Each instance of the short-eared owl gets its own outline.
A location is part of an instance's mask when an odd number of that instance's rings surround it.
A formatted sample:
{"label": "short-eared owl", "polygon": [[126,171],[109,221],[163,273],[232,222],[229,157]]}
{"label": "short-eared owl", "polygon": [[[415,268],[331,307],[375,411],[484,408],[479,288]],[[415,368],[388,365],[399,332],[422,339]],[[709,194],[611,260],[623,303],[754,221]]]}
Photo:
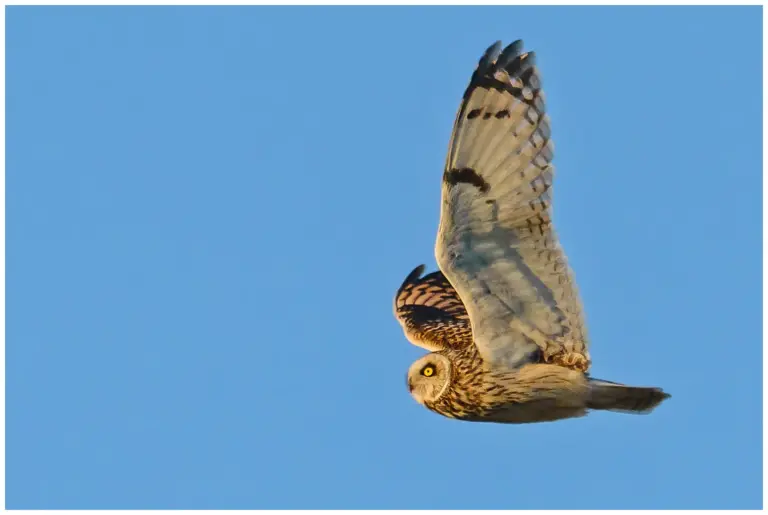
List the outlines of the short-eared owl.
{"label": "short-eared owl", "polygon": [[517,41],[502,49],[499,41],[489,48],[480,60],[466,90],[455,121],[443,176],[441,215],[435,254],[440,270],[422,277],[423,265],[418,267],[407,277],[395,296],[395,314],[410,342],[432,351],[409,367],[407,385],[414,399],[441,415],[466,420],[516,423],[545,421],[582,416],[592,409],[647,413],[670,395],[655,387],[632,387],[591,378],[587,373],[591,363],[582,308],[573,275],[557,239],[551,220],[553,146],[539,72],[532,52],[522,52],[523,41]]}

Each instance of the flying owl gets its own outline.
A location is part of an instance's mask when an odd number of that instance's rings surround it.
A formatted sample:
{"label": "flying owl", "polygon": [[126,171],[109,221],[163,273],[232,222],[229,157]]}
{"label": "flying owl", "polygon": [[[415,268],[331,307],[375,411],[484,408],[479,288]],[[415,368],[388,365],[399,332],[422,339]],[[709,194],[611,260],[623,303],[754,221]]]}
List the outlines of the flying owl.
{"label": "flying owl", "polygon": [[553,146],[541,83],[533,52],[523,52],[523,42],[518,40],[503,49],[498,41],[482,56],[465,92],[454,125],[442,182],[441,214],[435,253],[440,270],[423,276],[423,264],[409,274],[395,295],[395,314],[410,342],[431,351],[411,365],[406,382],[414,399],[438,414],[462,420],[513,423],[541,422],[583,416],[591,409],[643,413],[649,412],[670,395],[658,388],[629,386],[593,378],[587,374],[591,363],[583,312],[575,281],[552,224]]}

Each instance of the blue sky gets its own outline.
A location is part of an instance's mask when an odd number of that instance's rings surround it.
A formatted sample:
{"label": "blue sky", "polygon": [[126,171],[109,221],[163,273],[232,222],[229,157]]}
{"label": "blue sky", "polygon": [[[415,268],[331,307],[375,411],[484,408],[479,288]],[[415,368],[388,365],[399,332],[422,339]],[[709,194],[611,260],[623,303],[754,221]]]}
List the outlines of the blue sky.
{"label": "blue sky", "polygon": [[[761,8],[745,8],[136,8],[9,8],[7,12],[7,203],[6,492],[8,508],[754,508],[762,506],[761,157]],[[663,386],[674,397],[648,417],[599,412],[582,419],[523,426],[463,423],[440,417],[415,404],[404,386],[405,371],[424,351],[408,344],[392,315],[392,296],[406,274],[422,261],[433,269],[442,166],[457,105],[479,56],[492,41],[519,39],[538,53],[556,142],[555,220],[581,289],[590,328],[594,376],[633,384]]]}

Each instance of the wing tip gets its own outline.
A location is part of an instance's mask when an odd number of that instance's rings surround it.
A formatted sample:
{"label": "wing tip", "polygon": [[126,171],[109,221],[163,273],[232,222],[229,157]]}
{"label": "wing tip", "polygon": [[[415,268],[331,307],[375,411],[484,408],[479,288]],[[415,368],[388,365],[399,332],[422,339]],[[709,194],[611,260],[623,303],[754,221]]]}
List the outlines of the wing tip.
{"label": "wing tip", "polygon": [[413,269],[408,275],[404,281],[403,286],[407,285],[407,284],[411,283],[420,278],[424,271],[426,264],[420,264]]}
{"label": "wing tip", "polygon": [[[535,71],[536,57],[534,51],[524,52],[524,43],[522,39],[517,39],[503,48],[500,40],[491,45],[481,57],[462,98],[466,101],[476,87],[484,87],[498,89],[505,89],[517,97],[521,94],[518,90],[522,88],[519,84],[528,84],[532,76],[537,75]],[[540,79],[535,79],[530,88],[537,90],[541,89]],[[520,79],[513,87],[514,82],[510,84],[512,78]],[[501,71],[505,72],[506,77],[502,77],[497,74]]]}
{"label": "wing tip", "polygon": [[501,40],[497,40],[489,46],[484,53],[480,60],[480,64],[489,64],[495,61],[502,52],[502,44]]}
{"label": "wing tip", "polygon": [[411,271],[407,276],[398,289],[395,295],[394,299],[395,313],[397,310],[398,300],[400,296],[406,288],[416,282],[421,276],[425,268],[426,264],[420,264]]}
{"label": "wing tip", "polygon": [[505,47],[497,59],[496,63],[496,67],[506,69],[507,65],[517,57],[521,55],[524,45],[523,41],[520,39],[514,41]]}

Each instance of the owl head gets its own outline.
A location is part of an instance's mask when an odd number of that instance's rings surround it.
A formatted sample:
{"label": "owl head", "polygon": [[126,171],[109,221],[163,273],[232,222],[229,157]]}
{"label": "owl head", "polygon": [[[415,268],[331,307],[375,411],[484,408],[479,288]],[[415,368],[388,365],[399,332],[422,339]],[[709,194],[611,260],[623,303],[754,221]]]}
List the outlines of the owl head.
{"label": "owl head", "polygon": [[452,364],[448,358],[438,353],[432,353],[424,356],[412,364],[408,372],[407,379],[407,384],[410,392],[414,399],[421,404],[428,402],[434,402],[446,391],[451,379],[451,372]]}

